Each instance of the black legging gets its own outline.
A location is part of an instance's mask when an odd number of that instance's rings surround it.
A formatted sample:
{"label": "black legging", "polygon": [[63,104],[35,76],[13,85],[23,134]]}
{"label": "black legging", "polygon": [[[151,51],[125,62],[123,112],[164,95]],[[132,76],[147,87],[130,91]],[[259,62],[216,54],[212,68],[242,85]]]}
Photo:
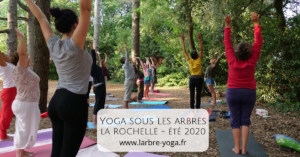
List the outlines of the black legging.
{"label": "black legging", "polygon": [[94,89],[95,97],[95,102],[93,114],[96,115],[97,115],[97,114],[100,109],[104,109],[106,96],[106,85],[104,84],[101,85],[96,87],[94,87],[93,91]]}
{"label": "black legging", "polygon": [[55,93],[49,104],[48,113],[51,120],[53,129],[52,142],[52,148],[51,157],[75,157],[79,150],[85,134],[87,123],[88,111],[88,107],[85,94],[79,95],[81,94],[75,94],[65,89],[58,89]]}
{"label": "black legging", "polygon": [[190,97],[190,105],[191,109],[194,109],[195,97],[195,87],[196,89],[196,109],[200,109],[201,101],[201,96],[202,86],[204,81],[203,77],[199,76],[191,76],[189,81]]}

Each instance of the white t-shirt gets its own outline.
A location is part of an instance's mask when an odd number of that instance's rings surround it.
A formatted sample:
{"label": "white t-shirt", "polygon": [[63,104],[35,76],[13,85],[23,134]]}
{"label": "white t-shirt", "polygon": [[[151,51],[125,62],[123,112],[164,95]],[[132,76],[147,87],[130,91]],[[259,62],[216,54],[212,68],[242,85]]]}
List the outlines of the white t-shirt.
{"label": "white t-shirt", "polygon": [[89,79],[90,82],[93,81],[93,77],[91,75]]}
{"label": "white t-shirt", "polygon": [[15,68],[15,66],[13,64],[6,62],[7,65],[5,67],[1,66],[0,67],[0,76],[2,77],[3,83],[3,88],[8,88],[15,87],[15,84],[13,80],[13,71]]}

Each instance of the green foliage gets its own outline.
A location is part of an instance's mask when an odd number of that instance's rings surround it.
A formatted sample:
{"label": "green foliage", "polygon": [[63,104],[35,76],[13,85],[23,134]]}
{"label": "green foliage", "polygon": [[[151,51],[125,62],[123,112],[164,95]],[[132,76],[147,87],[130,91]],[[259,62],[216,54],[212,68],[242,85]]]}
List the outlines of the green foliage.
{"label": "green foliage", "polygon": [[56,69],[56,68],[53,61],[51,61],[49,65],[49,80],[58,80],[58,75]]}
{"label": "green foliage", "polygon": [[[284,32],[274,29],[265,30],[263,35],[264,37],[264,47],[261,54],[261,58],[257,67],[257,71],[256,76],[259,84],[261,94],[260,100],[268,102],[285,111],[300,110],[299,106],[300,98],[300,78],[299,80],[300,72],[297,70],[300,66],[300,61],[297,59],[300,54],[299,50],[300,36],[299,37],[300,31],[299,27],[300,25],[300,16],[298,15],[288,21],[288,26]],[[274,19],[266,19],[264,22],[265,25],[272,26],[277,24]]]}

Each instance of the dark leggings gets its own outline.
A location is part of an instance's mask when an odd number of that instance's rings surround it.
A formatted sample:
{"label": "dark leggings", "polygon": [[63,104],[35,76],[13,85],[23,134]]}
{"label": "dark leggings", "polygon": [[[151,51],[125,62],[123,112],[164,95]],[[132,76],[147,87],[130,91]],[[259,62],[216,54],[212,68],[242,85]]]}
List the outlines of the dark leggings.
{"label": "dark leggings", "polygon": [[95,97],[95,102],[93,114],[96,115],[97,115],[97,114],[100,109],[104,109],[105,105],[106,93],[106,88],[105,84],[102,84],[102,85],[95,87],[94,87],[93,91],[94,89]]}
{"label": "dark leggings", "polygon": [[86,99],[86,94],[75,94],[65,89],[57,89],[49,104],[48,113],[52,123],[53,132],[52,139],[52,148],[51,157],[75,157],[77,154],[84,137],[86,129],[87,124],[88,110],[88,105]]}
{"label": "dark leggings", "polygon": [[229,88],[227,89],[226,98],[227,102],[230,112],[230,124],[233,129],[235,128],[239,128],[242,126],[248,126],[251,124],[250,117],[255,104],[256,98],[256,90],[252,89],[236,88],[237,89]]}
{"label": "dark leggings", "polygon": [[196,109],[200,109],[201,101],[201,96],[202,86],[204,81],[203,77],[198,76],[200,77],[191,76],[189,81],[190,97],[190,105],[191,109],[194,109],[195,99],[195,87],[196,89]]}
{"label": "dark leggings", "polygon": [[138,85],[137,83],[138,89],[138,95],[137,100],[141,101],[144,95],[144,83],[142,80],[141,83],[140,81]]}

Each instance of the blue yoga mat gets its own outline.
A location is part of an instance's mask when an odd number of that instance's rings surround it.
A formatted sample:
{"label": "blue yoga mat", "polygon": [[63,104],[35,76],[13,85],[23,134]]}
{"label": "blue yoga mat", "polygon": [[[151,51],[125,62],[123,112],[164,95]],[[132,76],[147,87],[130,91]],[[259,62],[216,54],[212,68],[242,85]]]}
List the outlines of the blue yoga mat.
{"label": "blue yoga mat", "polygon": [[130,105],[163,105],[167,103],[169,101],[141,101],[143,102],[138,103],[140,102],[131,102]]}
{"label": "blue yoga mat", "polygon": [[132,109],[172,109],[168,106],[150,106],[148,107],[134,108]]}
{"label": "blue yoga mat", "polygon": [[92,123],[94,122],[88,122],[87,125],[88,128],[91,129],[95,129],[97,127]]}

